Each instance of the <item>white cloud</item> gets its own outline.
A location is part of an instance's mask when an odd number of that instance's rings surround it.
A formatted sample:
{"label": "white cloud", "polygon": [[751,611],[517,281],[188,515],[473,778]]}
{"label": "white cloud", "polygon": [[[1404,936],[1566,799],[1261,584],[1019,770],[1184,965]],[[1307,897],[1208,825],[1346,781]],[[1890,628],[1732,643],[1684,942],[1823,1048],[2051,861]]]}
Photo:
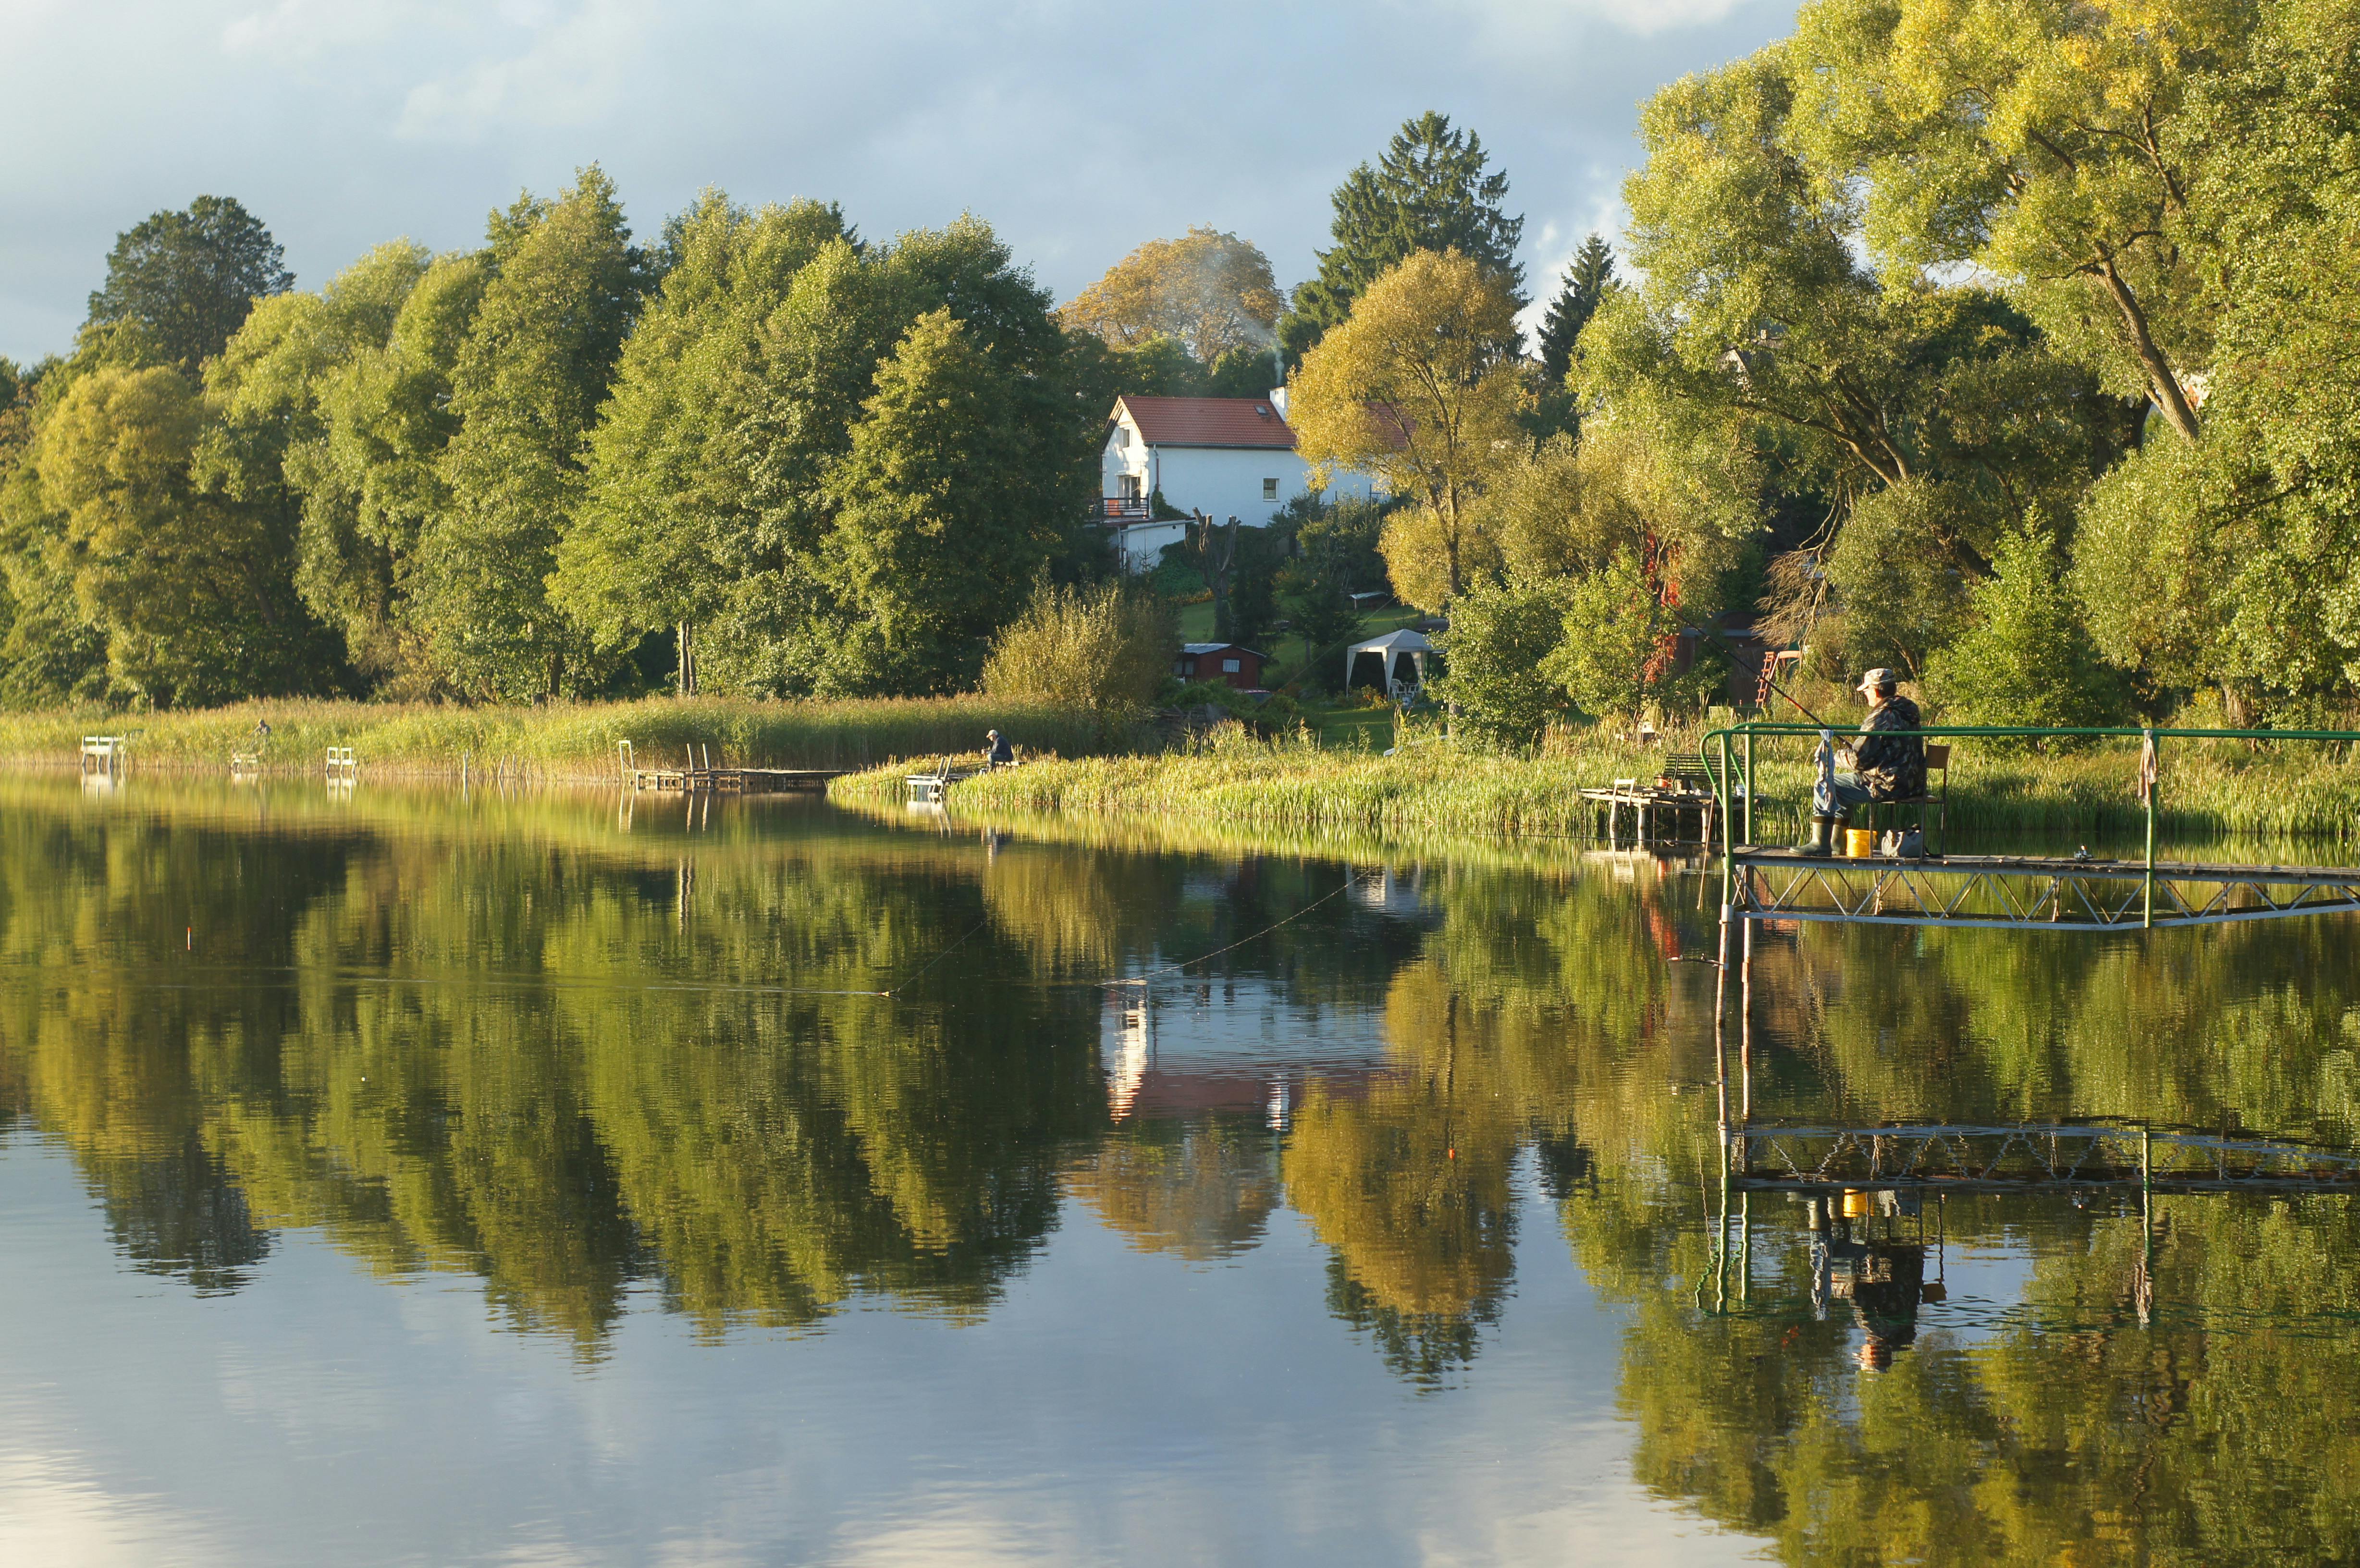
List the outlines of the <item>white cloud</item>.
{"label": "white cloud", "polygon": [[524,48],[476,61],[414,87],[405,98],[397,124],[399,136],[421,140],[479,140],[509,125],[553,128],[591,126],[626,108],[633,78],[642,71],[658,22],[649,7],[619,0],[589,0],[567,11],[548,4],[502,5],[501,19],[524,35]]}
{"label": "white cloud", "polygon": [[883,235],[974,212],[990,220],[1050,287],[1069,295],[1142,240],[1209,222],[1261,243],[1284,282],[1305,277],[1327,234],[1329,191],[1406,117],[1433,107],[1480,131],[1529,219],[1525,259],[1537,291],[1549,265],[1613,209],[1640,100],[1657,83],[1744,52],[1791,26],[1792,0],[1388,0],[1376,5],[1215,0],[1140,13],[1075,0],[906,0],[891,5],[689,0],[0,0],[14,50],[0,51],[0,86],[20,131],[0,169],[0,352],[21,359],[64,347],[117,231],[202,192],[235,195],[272,226],[304,287],[316,286],[372,245],[404,233],[439,249],[478,242],[485,212],[528,189],[552,192],[593,160],[608,169],[643,234],[710,182],[749,202],[804,195],[838,200],[865,233]]}

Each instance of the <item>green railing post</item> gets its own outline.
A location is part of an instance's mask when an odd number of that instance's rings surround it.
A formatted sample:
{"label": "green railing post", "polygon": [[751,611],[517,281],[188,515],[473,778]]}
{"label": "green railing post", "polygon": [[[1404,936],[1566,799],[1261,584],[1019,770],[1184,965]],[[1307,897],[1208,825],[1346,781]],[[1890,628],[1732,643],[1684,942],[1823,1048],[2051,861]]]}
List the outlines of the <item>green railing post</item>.
{"label": "green railing post", "polygon": [[1721,809],[1719,812],[1722,852],[1722,918],[1725,923],[1733,902],[1733,871],[1732,823],[1727,797],[1732,773],[1732,757],[1727,730],[1719,733],[1719,745],[1721,767],[1720,777],[1722,795]]}
{"label": "green railing post", "polygon": [[1754,759],[1753,733],[1749,727],[1745,735],[1743,753],[1744,768],[1744,837],[1749,847],[1756,844],[1753,817]]}
{"label": "green railing post", "polygon": [[[2157,800],[2160,785],[2159,750],[2153,728],[2144,730],[2143,747],[2139,764],[2146,811],[2143,930],[2153,928]],[[2151,779],[2146,775],[2150,762],[2154,763],[2154,776]]]}

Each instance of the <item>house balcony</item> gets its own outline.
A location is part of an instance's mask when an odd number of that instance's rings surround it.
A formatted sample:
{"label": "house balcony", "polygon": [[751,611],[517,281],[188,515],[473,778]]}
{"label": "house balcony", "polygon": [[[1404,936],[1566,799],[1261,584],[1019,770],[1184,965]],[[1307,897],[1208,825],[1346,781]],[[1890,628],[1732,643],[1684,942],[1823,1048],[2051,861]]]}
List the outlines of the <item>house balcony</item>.
{"label": "house balcony", "polygon": [[1101,518],[1109,522],[1131,523],[1149,521],[1151,517],[1151,503],[1146,497],[1131,496],[1108,496],[1101,498]]}

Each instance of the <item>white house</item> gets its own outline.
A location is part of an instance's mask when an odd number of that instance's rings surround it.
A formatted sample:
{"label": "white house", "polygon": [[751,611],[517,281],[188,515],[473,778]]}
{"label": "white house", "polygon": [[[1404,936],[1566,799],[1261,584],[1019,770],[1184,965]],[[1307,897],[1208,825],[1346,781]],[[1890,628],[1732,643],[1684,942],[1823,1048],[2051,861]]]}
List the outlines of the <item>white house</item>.
{"label": "white house", "polygon": [[[1115,533],[1125,571],[1144,571],[1156,565],[1162,549],[1185,538],[1186,523],[1152,520],[1151,498],[1159,493],[1168,507],[1264,528],[1278,510],[1309,491],[1308,465],[1295,452],[1295,438],[1284,417],[1285,391],[1282,388],[1262,398],[1121,397],[1112,409],[1102,463],[1102,512]],[[1342,473],[1328,489],[1332,497],[1371,495],[1372,486],[1364,475]]]}

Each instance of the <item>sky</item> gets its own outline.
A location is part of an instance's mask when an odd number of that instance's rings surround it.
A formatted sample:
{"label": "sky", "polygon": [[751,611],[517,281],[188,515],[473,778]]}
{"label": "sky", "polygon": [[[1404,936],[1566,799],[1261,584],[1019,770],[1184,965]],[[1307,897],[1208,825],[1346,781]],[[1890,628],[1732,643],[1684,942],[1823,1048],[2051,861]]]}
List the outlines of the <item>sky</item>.
{"label": "sky", "polygon": [[806,196],[836,201],[871,238],[980,214],[1061,299],[1077,292],[1133,245],[1207,223],[1262,245],[1284,286],[1307,277],[1327,237],[1330,191],[1404,119],[1431,107],[1476,130],[1510,176],[1535,291],[1592,228],[1616,232],[1622,177],[1637,159],[1637,105],[1655,86],[1739,56],[1791,29],[1793,0],[1211,0],[1147,5],[1068,0],[871,0],[827,5],[606,0],[0,0],[0,93],[12,109],[0,175],[0,354],[23,362],[68,348],[116,233],[203,193],[235,196],[271,227],[301,286],[313,289],[376,243],[404,235],[439,250],[477,243],[486,212],[527,189],[550,194],[594,160],[616,178],[637,231],[650,235],[708,184],[748,204]]}

